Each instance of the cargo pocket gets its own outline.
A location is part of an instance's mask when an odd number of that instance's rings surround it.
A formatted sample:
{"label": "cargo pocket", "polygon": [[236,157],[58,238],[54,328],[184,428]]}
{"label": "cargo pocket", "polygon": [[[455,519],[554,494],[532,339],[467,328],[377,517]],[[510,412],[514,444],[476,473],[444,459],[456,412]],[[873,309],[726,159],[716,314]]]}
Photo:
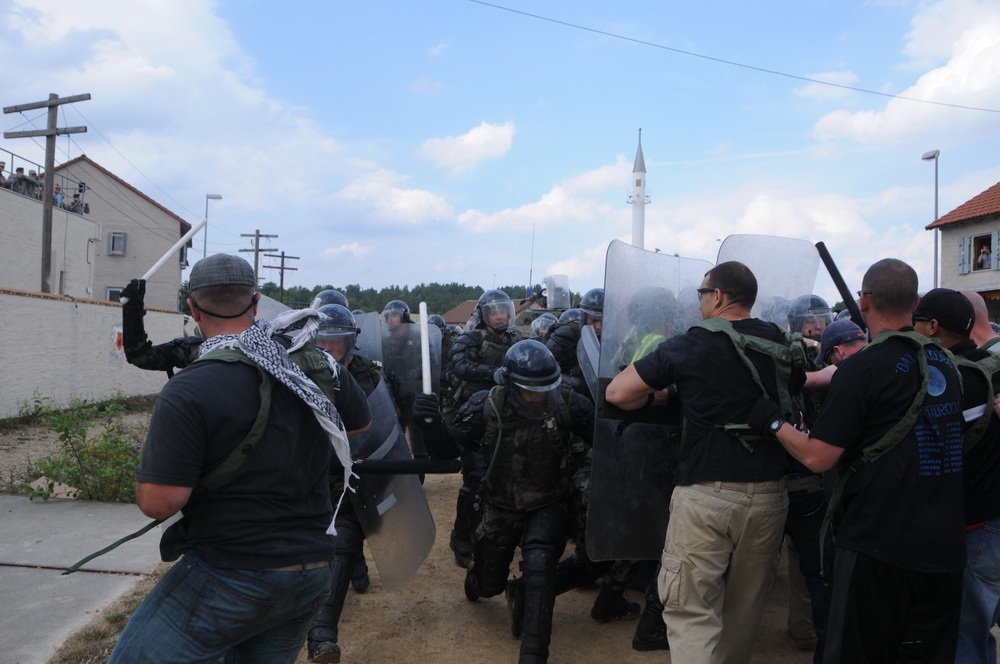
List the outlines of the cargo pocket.
{"label": "cargo pocket", "polygon": [[658,574],[657,585],[660,600],[663,602],[664,606],[676,609],[680,607],[681,560],[664,552],[661,556],[661,566]]}

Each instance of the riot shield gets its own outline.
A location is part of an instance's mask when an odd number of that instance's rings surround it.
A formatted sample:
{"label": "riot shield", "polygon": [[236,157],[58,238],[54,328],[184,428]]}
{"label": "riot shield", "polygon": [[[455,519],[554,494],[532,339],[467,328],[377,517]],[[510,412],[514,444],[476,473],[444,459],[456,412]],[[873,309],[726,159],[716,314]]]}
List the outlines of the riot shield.
{"label": "riot shield", "polygon": [[581,328],[581,336],[576,348],[578,362],[591,395],[597,395],[599,387],[598,377],[600,354],[600,342],[592,326],[586,325]]}
{"label": "riot shield", "polygon": [[278,301],[265,295],[261,294],[257,307],[257,313],[255,317],[256,320],[264,319],[272,322],[277,316],[285,311],[290,311],[289,307]]}
{"label": "riot shield", "polygon": [[[360,474],[358,481],[357,491],[349,494],[367,539],[384,587],[389,591],[399,588],[415,574],[431,551],[436,535],[435,525],[418,477],[414,475],[382,475]],[[384,381],[380,381],[368,399],[372,415],[372,428],[350,438],[352,456],[357,459],[411,459],[395,410],[394,404]]]}
{"label": "riot shield", "polygon": [[357,347],[360,354],[374,361],[381,363],[383,358],[382,349],[382,333],[383,318],[378,312],[355,314],[355,321],[360,330],[357,342]]}
{"label": "riot shield", "polygon": [[568,281],[568,276],[564,275],[549,275],[544,278],[544,284],[546,295],[546,308],[551,309],[569,309],[571,306],[571,293]]}
{"label": "riot shield", "polygon": [[607,383],[625,367],[651,351],[664,339],[682,333],[701,319],[696,292],[711,263],[642,250],[616,240],[609,247],[606,260],[604,313],[598,370],[597,410],[586,539],[587,554],[594,560],[658,560],[663,549],[676,461],[672,453],[680,436],[680,415],[678,405],[636,413],[623,411],[603,402]]}
{"label": "riot shield", "polygon": [[727,236],[720,247],[717,264],[733,260],[743,263],[752,271],[758,281],[758,295],[751,312],[753,316],[776,324],[783,329],[787,329],[788,323],[787,313],[789,304],[801,295],[813,293],[821,259],[815,246],[806,240],[773,236],[744,234]]}
{"label": "riot shield", "polygon": [[[412,423],[412,406],[414,397],[423,391],[422,377],[421,340],[420,325],[415,323],[400,324],[393,329],[383,323],[382,328],[382,354],[384,370],[394,376],[397,386],[396,402],[400,412],[400,417],[406,437],[410,444],[410,449],[415,456],[428,456],[426,445],[423,440],[423,430]],[[441,330],[435,326],[428,326],[432,391],[440,395],[441,351]]]}

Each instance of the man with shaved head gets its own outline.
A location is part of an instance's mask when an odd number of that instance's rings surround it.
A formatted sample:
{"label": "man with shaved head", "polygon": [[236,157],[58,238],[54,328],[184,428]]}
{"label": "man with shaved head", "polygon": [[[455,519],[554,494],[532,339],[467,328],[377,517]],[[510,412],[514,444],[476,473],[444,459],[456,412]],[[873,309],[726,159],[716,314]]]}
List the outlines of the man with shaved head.
{"label": "man with shaved head", "polygon": [[991,326],[987,306],[983,297],[978,292],[968,289],[959,289],[959,292],[963,295],[972,303],[975,315],[975,324],[971,331],[970,336],[977,346],[984,350],[990,350],[995,353],[1000,353],[1000,346],[995,346],[1000,342],[1000,338]]}

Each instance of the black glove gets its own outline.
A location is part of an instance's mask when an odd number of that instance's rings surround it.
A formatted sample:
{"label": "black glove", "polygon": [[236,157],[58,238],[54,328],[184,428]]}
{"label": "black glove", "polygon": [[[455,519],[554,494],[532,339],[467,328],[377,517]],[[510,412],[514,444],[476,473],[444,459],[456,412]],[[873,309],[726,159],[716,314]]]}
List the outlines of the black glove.
{"label": "black glove", "polygon": [[747,421],[750,426],[769,437],[774,437],[769,426],[776,420],[784,419],[779,406],[768,399],[759,399],[755,404],[748,417]]}
{"label": "black glove", "polygon": [[435,428],[439,425],[441,418],[437,395],[433,393],[420,393],[415,395],[412,409],[414,417],[414,423],[422,429],[431,429]]}
{"label": "black glove", "polygon": [[146,342],[147,336],[144,329],[143,318],[145,312],[144,308],[145,280],[133,279],[121,292],[121,296],[129,300],[123,304],[123,345],[126,350],[135,348]]}

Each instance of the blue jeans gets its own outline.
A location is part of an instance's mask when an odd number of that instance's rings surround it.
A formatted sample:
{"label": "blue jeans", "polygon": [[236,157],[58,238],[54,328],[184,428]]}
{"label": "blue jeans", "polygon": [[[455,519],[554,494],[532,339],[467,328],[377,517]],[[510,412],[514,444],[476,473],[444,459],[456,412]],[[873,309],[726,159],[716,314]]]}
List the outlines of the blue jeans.
{"label": "blue jeans", "polygon": [[332,572],[329,565],[317,569],[279,572],[213,568],[194,555],[186,555],[169,570],[142,603],[129,621],[109,659],[109,663],[210,664],[225,655],[225,662],[293,663],[301,650],[313,618],[329,593]]}
{"label": "blue jeans", "polygon": [[967,564],[963,579],[963,591],[958,644],[955,662],[963,664],[970,663],[997,664],[996,641],[990,630],[1000,616],[1000,517],[989,521],[981,527],[966,534]]}

